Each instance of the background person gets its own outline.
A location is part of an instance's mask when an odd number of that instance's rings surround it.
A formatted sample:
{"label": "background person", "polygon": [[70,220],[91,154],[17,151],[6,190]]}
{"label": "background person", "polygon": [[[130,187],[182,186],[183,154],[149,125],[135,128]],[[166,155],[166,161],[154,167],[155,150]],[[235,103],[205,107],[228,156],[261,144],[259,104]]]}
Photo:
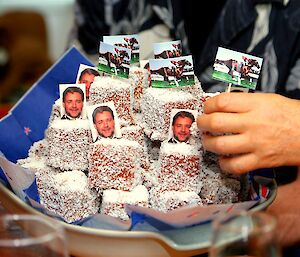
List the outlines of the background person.
{"label": "background person", "polygon": [[83,107],[84,101],[84,94],[82,90],[78,87],[67,87],[63,93],[63,106],[65,110],[65,114],[60,118],[62,119],[66,119],[70,120],[75,119],[82,118],[81,115]]}
{"label": "background person", "polygon": [[78,83],[85,84],[86,86],[86,96],[88,100],[89,98],[89,93],[92,82],[93,84],[94,79],[96,76],[100,76],[99,72],[91,68],[85,68],[81,73],[78,80]]}
{"label": "background person", "polygon": [[[215,0],[207,1],[201,5],[201,10],[199,10],[197,1],[190,1],[188,5],[183,0],[164,0],[156,1],[146,0],[90,1],[75,0],[75,20],[69,38],[69,45],[75,45],[92,60],[98,61],[99,41],[103,35],[116,35],[139,34],[140,46],[140,60],[146,60],[153,58],[152,43],[164,42],[181,39],[184,55],[192,54],[196,57],[201,50],[226,0]],[[202,25],[200,30],[195,29],[195,25]],[[208,13],[210,15],[202,15]]]}
{"label": "background person", "polygon": [[98,136],[95,141],[96,141],[102,138],[102,137],[107,138],[112,138],[114,137],[115,127],[114,114],[110,107],[106,106],[100,106],[94,109],[92,116],[94,125],[98,133]]}
{"label": "background person", "polygon": [[187,111],[178,111],[174,116],[172,122],[172,127],[173,137],[169,139],[168,143],[188,142],[191,136],[191,132],[190,129],[192,125],[192,124],[195,120],[195,118],[193,114]]}
{"label": "background person", "polygon": [[217,19],[214,27],[207,37],[206,43],[196,55],[193,55],[195,62],[194,69],[204,91],[209,92],[224,91],[228,83],[218,81],[212,78],[213,63],[219,46],[263,58],[263,64],[257,84],[256,90],[264,92],[276,93],[290,97],[300,99],[299,80],[300,82],[300,39],[299,35],[300,31],[300,27],[298,21],[300,18],[300,1],[296,0],[246,0],[242,1],[238,0],[227,0],[220,14]]}

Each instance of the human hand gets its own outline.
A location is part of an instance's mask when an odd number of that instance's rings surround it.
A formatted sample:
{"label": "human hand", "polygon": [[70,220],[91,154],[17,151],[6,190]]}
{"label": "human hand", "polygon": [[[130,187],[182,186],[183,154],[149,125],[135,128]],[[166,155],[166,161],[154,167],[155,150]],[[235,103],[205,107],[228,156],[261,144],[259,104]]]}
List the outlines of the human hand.
{"label": "human hand", "polygon": [[221,154],[220,160],[220,167],[226,171],[236,173],[242,173],[261,168],[275,167],[289,165],[294,165],[299,166],[300,162],[300,101],[287,98],[276,94],[258,93],[251,94],[239,93],[222,93],[207,100],[204,104],[204,114],[198,117],[197,122],[198,127],[204,132],[203,139],[203,145],[206,150]]}

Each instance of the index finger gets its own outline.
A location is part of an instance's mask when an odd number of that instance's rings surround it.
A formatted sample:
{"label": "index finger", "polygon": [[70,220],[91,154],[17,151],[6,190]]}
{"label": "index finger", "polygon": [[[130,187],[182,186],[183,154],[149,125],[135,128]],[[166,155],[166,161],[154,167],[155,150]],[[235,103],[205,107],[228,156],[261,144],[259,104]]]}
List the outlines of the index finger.
{"label": "index finger", "polygon": [[243,93],[229,93],[225,92],[227,93],[222,93],[213,97],[210,98],[204,102],[204,113],[209,114],[209,113],[218,112],[248,112],[250,109],[250,105],[251,99],[253,94]]}

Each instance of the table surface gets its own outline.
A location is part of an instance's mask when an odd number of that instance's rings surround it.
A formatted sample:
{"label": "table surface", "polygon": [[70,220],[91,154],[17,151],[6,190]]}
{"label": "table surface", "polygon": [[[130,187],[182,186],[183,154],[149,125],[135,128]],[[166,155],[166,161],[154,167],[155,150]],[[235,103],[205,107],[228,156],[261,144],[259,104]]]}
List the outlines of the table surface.
{"label": "table surface", "polygon": [[2,215],[9,214],[9,213],[3,206],[1,202],[0,203],[0,217]]}

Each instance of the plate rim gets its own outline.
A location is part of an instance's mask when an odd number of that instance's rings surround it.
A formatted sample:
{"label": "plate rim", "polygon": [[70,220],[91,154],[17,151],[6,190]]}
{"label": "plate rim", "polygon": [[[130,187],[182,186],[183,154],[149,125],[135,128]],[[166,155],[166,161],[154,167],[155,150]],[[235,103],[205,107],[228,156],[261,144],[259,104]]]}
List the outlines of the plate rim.
{"label": "plate rim", "polygon": [[[199,241],[198,243],[186,244],[180,244],[168,237],[164,234],[156,232],[148,231],[132,231],[112,230],[97,228],[86,227],[69,224],[65,222],[57,220],[35,209],[22,200],[12,191],[8,188],[2,183],[0,183],[0,201],[5,208],[9,211],[9,203],[6,203],[10,200],[20,209],[24,212],[37,215],[41,215],[45,218],[62,224],[66,231],[66,234],[71,233],[84,233],[90,236],[97,237],[101,236],[115,238],[124,239],[145,238],[150,239],[157,240],[162,243],[162,242],[173,249],[177,251],[190,251],[203,249],[204,250],[209,248],[210,242],[208,241]],[[254,212],[264,210],[268,206],[275,200],[277,193],[277,185],[275,179],[270,180],[268,177],[266,181],[264,178],[259,178],[259,181],[263,183],[271,183],[271,190],[270,197],[265,200],[260,202],[255,206],[248,210],[251,212]],[[193,227],[197,227],[210,226],[211,221],[197,226],[171,230],[175,233],[180,233],[181,230],[187,231]]]}

